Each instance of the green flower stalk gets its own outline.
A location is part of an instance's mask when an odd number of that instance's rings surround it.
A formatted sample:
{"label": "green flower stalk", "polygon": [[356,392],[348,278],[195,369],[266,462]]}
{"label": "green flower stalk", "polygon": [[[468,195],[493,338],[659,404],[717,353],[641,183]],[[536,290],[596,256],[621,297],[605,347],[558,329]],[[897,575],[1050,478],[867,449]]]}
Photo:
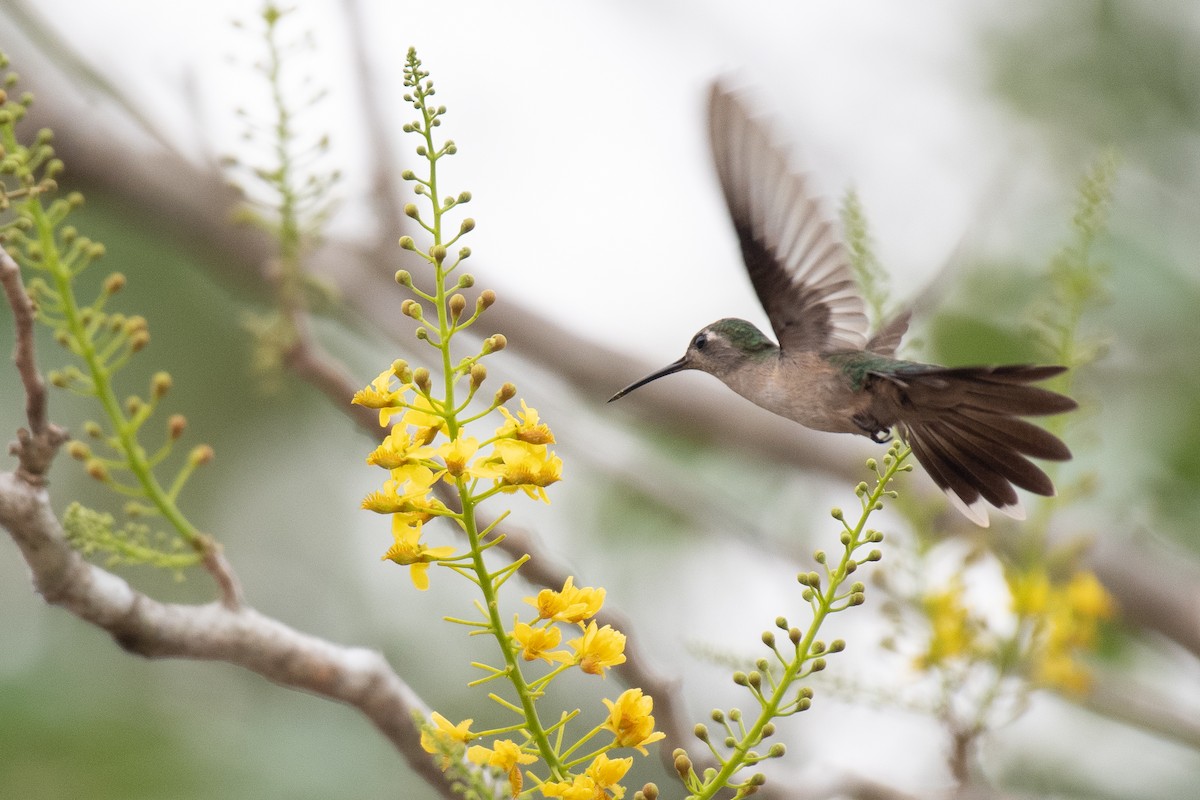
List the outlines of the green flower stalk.
{"label": "green flower stalk", "polygon": [[[400,247],[419,255],[429,271],[424,279],[402,269],[394,277],[414,295],[402,303],[401,312],[420,323],[415,335],[433,350],[431,367],[395,362],[352,399],[354,403],[378,410],[380,424],[391,431],[366,460],[388,472],[382,487],[365,498],[362,507],[391,517],[393,543],[382,558],[407,567],[416,589],[428,588],[431,566],[444,567],[464,577],[477,590],[478,619],[447,619],[496,640],[500,664],[475,663],[482,674],[471,686],[498,685],[487,697],[514,715],[513,723],[489,731],[472,731],[472,719],[453,723],[437,713],[423,727],[422,745],[471,797],[493,796],[488,787],[499,781],[514,798],[525,791],[527,777],[545,797],[621,797],[620,782],[633,760],[608,756],[616,748],[641,751],[664,735],[654,732],[653,701],[636,688],[607,703],[608,716],[583,733],[572,732],[579,709],[547,715],[538,707],[549,683],[572,671],[599,676],[624,661],[625,635],[593,619],[603,605],[604,589],[577,586],[568,578],[561,590],[546,589],[525,601],[534,608],[529,617],[506,620],[500,612],[500,591],[529,556],[495,567],[489,553],[503,538],[494,528],[508,512],[481,529],[476,509],[501,495],[520,494],[549,503],[547,488],[561,480],[563,466],[551,430],[523,400],[516,414],[505,407],[518,393],[513,384],[503,384],[485,401],[480,393],[488,377],[484,360],[504,350],[508,342],[502,334],[485,335],[476,353],[456,360],[450,346],[456,336],[476,326],[497,296],[485,289],[471,301],[464,292],[473,288],[474,278],[460,269],[472,252],[459,241],[476,226],[470,217],[452,223],[451,214],[471,200],[470,193],[446,194],[439,182],[439,161],[457,151],[453,141],[438,142],[434,135],[447,109],[433,103],[435,87],[412,49],[405,66],[405,99],[419,115],[403,129],[418,138],[416,153],[426,164],[422,174],[407,169],[403,174],[422,203],[407,203],[405,213],[422,231],[423,245],[409,235],[400,238]],[[465,540],[466,548],[426,543],[426,525],[437,518],[451,522]],[[440,485],[453,500],[440,500],[434,490]],[[488,432],[478,433],[488,418],[495,420]],[[564,630],[578,633],[563,645]]]}
{"label": "green flower stalk", "polygon": [[[172,387],[171,375],[163,371],[153,376],[144,394],[119,397],[115,379],[122,368],[151,342],[147,319],[109,310],[110,301],[127,285],[122,273],[109,274],[92,300],[80,299],[76,282],[104,253],[104,246],[83,236],[65,220],[84,200],[78,193],[56,198],[63,163],[55,158],[50,130],[39,131],[29,143],[16,130],[33,99],[28,93],[15,101],[8,93],[17,77],[9,72],[0,95],[0,173],[3,177],[0,207],[7,217],[0,225],[0,241],[27,274],[26,290],[35,304],[38,319],[53,330],[55,341],[73,356],[73,363],[48,373],[49,383],[99,402],[105,422],[85,421],[86,441],[72,441],[67,452],[83,463],[88,474],[128,500],[126,513],[132,520],[118,529],[112,516],[73,506],[63,520],[69,539],[80,551],[106,553],[109,563],[146,564],[174,570],[204,562],[223,586],[227,602],[236,603],[236,590],[219,554],[219,545],[190,522],[178,505],[180,494],[195,468],[212,460],[212,449],[203,445],[195,448],[171,478],[161,479],[159,473],[187,424],[179,414],[171,417],[158,437],[161,443],[151,452],[143,443],[145,428]],[[136,519],[159,518],[170,532],[155,531]]]}
{"label": "green flower stalk", "polygon": [[912,466],[906,463],[912,449],[900,442],[894,442],[880,464],[874,459],[867,460],[867,468],[875,474],[874,486],[861,482],[855,489],[861,508],[856,520],[852,524],[838,507],[830,512],[843,528],[839,537],[841,553],[833,563],[825,551],[816,551],[814,558],[819,570],[799,574],[796,581],[803,586],[802,596],[813,612],[807,628],[793,627],[784,616],[776,619],[776,627],[785,634],[785,642],[771,630],[763,633],[762,640],[771,655],[756,662],[754,671],[733,673],[733,682],[749,692],[758,711],[747,714],[738,709],[712,711],[712,719],[723,731],[715,737],[706,725],[697,725],[695,734],[706,746],[720,767],[697,774],[691,758],[681,749],[675,752],[675,767],[693,800],[709,800],[725,789],[734,789],[734,799],[748,796],[766,781],[761,772],[739,780],[742,771],[767,759],[781,757],[786,750],[781,743],[762,747],[775,730],[775,720],[808,710],[814,692],[801,682],[807,677],[826,668],[828,656],[842,651],[846,644],[840,639],[827,644],[816,637],[828,616],[862,604],[865,599],[865,585],[858,581],[849,582],[862,563],[880,561],[882,552],[874,548],[860,556],[862,548],[883,541],[883,533],[866,527],[872,514],[883,507],[884,499],[898,496],[890,486],[897,473],[911,471]]}

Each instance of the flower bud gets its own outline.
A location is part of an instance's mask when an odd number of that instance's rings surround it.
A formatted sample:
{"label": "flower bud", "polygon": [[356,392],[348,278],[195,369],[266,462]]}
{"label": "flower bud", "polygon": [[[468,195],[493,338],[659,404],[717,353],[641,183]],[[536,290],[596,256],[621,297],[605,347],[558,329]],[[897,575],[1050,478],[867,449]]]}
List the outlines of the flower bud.
{"label": "flower bud", "polygon": [[490,289],[484,289],[477,300],[477,306],[481,311],[490,307],[496,302],[496,293]]}
{"label": "flower bud", "polygon": [[477,390],[486,378],[487,372],[486,368],[483,364],[475,363],[470,370],[470,387],[471,391]]}
{"label": "flower bud", "polygon": [[696,724],[694,728],[694,736],[701,741],[708,741],[709,735],[707,727],[702,723],[700,724]]}
{"label": "flower bud", "polygon": [[398,270],[395,274],[394,279],[398,284],[407,288],[412,288],[412,275],[406,270]]}
{"label": "flower bud", "polygon": [[401,237],[398,243],[401,249],[412,251],[415,251],[415,243],[412,237],[407,235]]}
{"label": "flower bud", "polygon": [[402,301],[401,308],[401,313],[416,320],[421,320],[423,317],[421,305],[419,302],[410,298],[407,298]]}
{"label": "flower bud", "polygon": [[498,406],[507,402],[515,396],[517,391],[515,385],[509,382],[505,382],[495,394],[494,404]]}
{"label": "flower bud", "polygon": [[92,458],[86,462],[85,469],[88,475],[96,480],[104,482],[109,479],[109,475],[107,467],[98,459]]}
{"label": "flower bud", "polygon": [[405,215],[411,218],[417,218],[419,213],[416,204],[410,202],[405,205],[403,210]]}
{"label": "flower bud", "polygon": [[194,448],[189,455],[189,462],[197,466],[210,463],[215,458],[215,452],[210,445],[204,444]]}
{"label": "flower bud", "polygon": [[99,424],[92,420],[84,421],[83,427],[84,431],[89,437],[97,439],[101,438],[103,435],[103,431]]}
{"label": "flower bud", "polygon": [[637,795],[641,795],[642,800],[658,800],[659,795],[659,791],[655,783],[646,783],[639,792],[635,793],[635,800],[637,800]]}
{"label": "flower bud", "polygon": [[457,284],[458,288],[469,288],[473,286],[475,282],[475,279],[473,275],[469,273],[465,273],[460,276]]}
{"label": "flower bud", "polygon": [[439,263],[445,260],[447,253],[447,251],[444,245],[436,244],[429,248],[429,255],[434,261]]}
{"label": "flower bud", "polygon": [[474,218],[465,218],[460,225],[460,234],[470,232],[475,228],[476,224]]}
{"label": "flower bud", "polygon": [[174,414],[168,420],[168,435],[171,440],[178,440],[183,434],[187,426],[187,422],[186,417],[181,414]]}
{"label": "flower bud", "polygon": [[161,398],[167,394],[172,387],[173,383],[171,375],[164,371],[160,371],[153,376],[151,384],[151,394],[156,399]]}
{"label": "flower bud", "polygon": [[106,278],[103,288],[104,292],[111,295],[120,291],[126,286],[126,278],[122,273],[114,272]]}
{"label": "flower bud", "polygon": [[461,294],[456,293],[450,297],[448,304],[448,308],[451,320],[457,322],[462,315],[466,307],[467,302],[465,297]]}
{"label": "flower bud", "polygon": [[428,395],[431,389],[430,374],[428,369],[424,367],[419,367],[413,371],[413,383],[422,393]]}
{"label": "flower bud", "polygon": [[125,407],[126,413],[132,416],[136,415],[144,406],[144,401],[135,395],[128,397],[125,401]]}
{"label": "flower bud", "polygon": [[92,454],[89,446],[84,442],[77,440],[71,440],[67,446],[68,455],[75,460],[84,461],[91,458]]}
{"label": "flower bud", "polygon": [[693,766],[691,761],[687,754],[681,750],[677,750],[674,756],[674,767],[677,772],[685,782],[693,770]]}
{"label": "flower bud", "polygon": [[139,352],[149,344],[150,338],[149,332],[145,330],[141,330],[131,336],[129,340],[132,352]]}

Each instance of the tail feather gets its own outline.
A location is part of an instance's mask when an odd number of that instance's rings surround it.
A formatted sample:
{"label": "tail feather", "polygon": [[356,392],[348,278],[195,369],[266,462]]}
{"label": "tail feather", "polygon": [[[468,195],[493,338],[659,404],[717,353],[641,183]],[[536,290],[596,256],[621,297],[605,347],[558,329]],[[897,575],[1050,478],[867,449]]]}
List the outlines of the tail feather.
{"label": "tail feather", "polygon": [[987,526],[986,503],[1012,516],[1024,517],[1016,487],[1044,496],[1056,493],[1051,478],[1028,458],[1068,460],[1071,452],[1059,438],[1019,417],[1061,413],[1076,408],[1075,400],[1049,390],[1028,384],[1062,373],[1063,367],[1013,366],[987,368],[940,368],[925,367],[889,378],[900,389],[898,421],[900,433],[928,474],[966,516],[982,526]]}

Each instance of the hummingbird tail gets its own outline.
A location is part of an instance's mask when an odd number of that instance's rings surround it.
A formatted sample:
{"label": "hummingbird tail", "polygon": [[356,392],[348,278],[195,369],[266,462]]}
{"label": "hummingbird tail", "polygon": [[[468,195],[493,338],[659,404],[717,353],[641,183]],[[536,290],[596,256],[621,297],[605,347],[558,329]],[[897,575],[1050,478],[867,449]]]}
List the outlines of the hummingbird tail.
{"label": "hummingbird tail", "polygon": [[1015,486],[1040,495],[1052,496],[1056,493],[1051,479],[1028,458],[1065,461],[1072,455],[1061,439],[1019,417],[1058,414],[1078,407],[1069,397],[1028,384],[1061,374],[1066,368],[1020,365],[986,368],[937,368],[894,378],[902,391],[898,423],[901,435],[934,482],[966,517],[986,528],[988,522],[985,502],[1018,520],[1025,517]]}

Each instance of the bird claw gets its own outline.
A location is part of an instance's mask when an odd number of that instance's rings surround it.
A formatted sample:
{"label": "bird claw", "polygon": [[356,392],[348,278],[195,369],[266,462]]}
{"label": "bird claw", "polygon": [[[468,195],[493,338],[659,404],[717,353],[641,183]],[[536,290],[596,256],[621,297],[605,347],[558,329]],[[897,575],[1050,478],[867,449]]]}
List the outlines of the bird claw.
{"label": "bird claw", "polygon": [[859,413],[852,417],[853,422],[873,441],[877,443],[886,443],[892,440],[891,428],[883,426],[874,417],[864,413]]}

